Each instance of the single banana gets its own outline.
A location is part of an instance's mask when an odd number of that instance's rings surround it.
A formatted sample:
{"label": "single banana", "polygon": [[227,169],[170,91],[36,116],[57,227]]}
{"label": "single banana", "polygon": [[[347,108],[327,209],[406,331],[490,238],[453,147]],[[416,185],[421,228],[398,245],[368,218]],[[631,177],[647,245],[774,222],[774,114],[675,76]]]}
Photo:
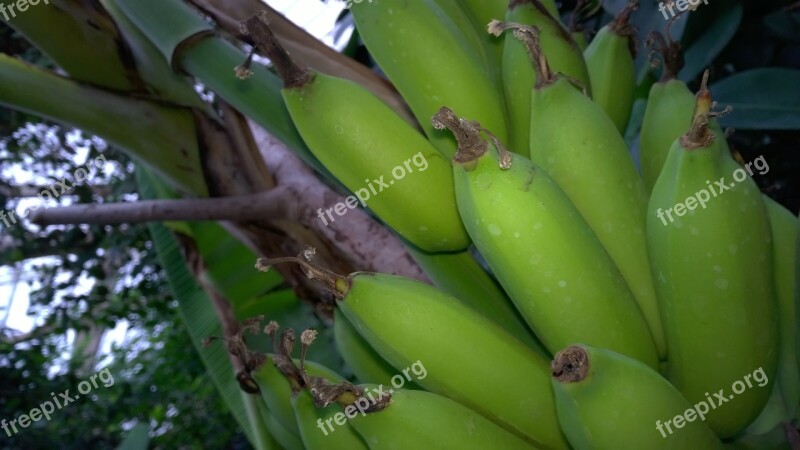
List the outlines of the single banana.
{"label": "single banana", "polygon": [[[375,0],[352,5],[351,10],[359,33],[371,54],[407,102],[433,144],[446,157],[451,157],[457,147],[451,136],[434,130],[428,120],[444,103],[484,121],[489,126],[495,127],[501,139],[506,139],[505,108],[503,101],[492,79],[490,70],[482,65],[481,58],[470,47],[463,35],[452,21],[444,20],[439,8],[433,0],[419,0],[399,2],[390,0]],[[392,139],[384,137],[372,145],[384,145]],[[361,106],[356,100],[345,100],[345,102]],[[382,126],[378,125],[374,129],[383,132]]]}
{"label": "single banana", "polygon": [[[647,203],[647,192],[622,138],[609,118],[599,106],[572,86],[566,78],[551,74],[547,57],[542,54],[538,30],[533,27],[512,26],[515,37],[525,41],[537,72],[537,84],[533,91],[531,102],[530,150],[532,162],[542,168],[563,190],[594,232],[629,286],[648,325],[660,357],[665,357],[666,349],[658,306],[647,257],[644,226]],[[561,342],[560,349],[574,342]]]}
{"label": "single banana", "polygon": [[493,54],[491,49],[483,27],[476,27],[470,15],[461,4],[458,0],[434,0],[435,4],[440,8],[437,13],[441,12],[447,17],[440,20],[444,23],[452,22],[464,36],[474,52],[480,56],[482,66],[487,68],[487,72],[492,76],[494,82],[499,86],[500,79],[497,75],[499,64],[499,59]]}
{"label": "single banana", "polygon": [[486,272],[469,252],[428,254],[410,246],[406,246],[409,252],[437,288],[453,296],[486,318],[491,320],[518,339],[549,359],[551,355],[529,328],[497,282]]}
{"label": "single banana", "polygon": [[588,48],[589,43],[587,40],[586,33],[583,31],[571,31],[570,33],[572,37],[579,49],[583,52]]}
{"label": "single banana", "polygon": [[[393,366],[406,368],[402,374],[427,390],[455,400],[535,445],[551,448],[568,448],[556,420],[547,360],[459,301],[429,285],[399,276],[368,273],[355,273],[345,277],[327,271],[299,258],[260,259],[256,266],[262,271],[274,264],[288,262],[300,263],[306,273],[325,284],[338,300],[337,306],[369,344]],[[424,374],[413,379],[408,372],[416,364],[424,368]]]}
{"label": "single banana", "polygon": [[[351,81],[312,72],[296,65],[275,39],[267,25],[260,20],[253,20],[251,33],[260,49],[268,55],[284,81],[283,97],[296,127],[311,150],[324,166],[357,196],[348,198],[347,207],[335,210],[338,216],[362,203],[369,206],[375,214],[410,242],[428,251],[449,251],[462,250],[470,243],[455,207],[451,171],[447,162],[427,140],[373,94]],[[378,1],[372,4],[362,3],[370,8],[378,8]],[[328,219],[336,220],[329,208]],[[321,208],[318,216],[325,221]]]}
{"label": "single banana", "polygon": [[354,450],[365,450],[369,448],[352,427],[351,422],[341,425],[335,422],[337,413],[341,413],[342,409],[339,405],[332,405],[322,408],[316,408],[312,396],[306,391],[301,391],[291,399],[304,448],[308,450],[327,450],[331,449]]}
{"label": "single banana", "polygon": [[[597,104],[605,111],[620,133],[624,133],[630,117],[635,95],[636,85],[636,71],[634,61],[636,50],[636,28],[628,23],[630,15],[638,7],[638,0],[631,0],[629,4],[620,12],[612,22],[602,27],[583,53],[590,78],[592,97]],[[545,55],[549,56],[545,48]]]}
{"label": "single banana", "polygon": [[[780,343],[777,374],[771,385],[771,392],[767,403],[758,416],[746,429],[742,434],[749,436],[763,436],[783,423],[790,421],[797,411],[797,407],[800,402],[800,372],[798,368],[796,323],[793,319],[795,315],[794,291],[795,287],[795,246],[796,240],[795,217],[791,212],[767,196],[762,194],[769,218],[772,237],[772,253],[774,268],[775,285],[777,293],[780,329],[779,334]],[[721,133],[718,138],[723,139]]]}
{"label": "single banana", "polygon": [[[612,351],[580,344],[568,347],[557,354],[552,364],[553,384],[556,397],[559,420],[571,445],[577,450],[701,449],[705,450],[722,449],[723,445],[703,421],[702,410],[709,409],[690,404],[672,385],[653,369],[633,359]],[[676,421],[677,416],[685,417]]]}
{"label": "single banana", "polygon": [[356,416],[349,423],[363,438],[372,450],[419,449],[431,450],[470,449],[533,449],[537,448],[505,430],[468,408],[450,399],[429,392],[400,389],[393,391],[390,405],[381,411]]}
{"label": "single banana", "polygon": [[798,343],[800,332],[797,327],[799,322],[794,319],[797,314],[795,300],[795,294],[798,289],[795,272],[797,263],[795,252],[798,234],[796,223],[797,219],[791,212],[764,194],[763,198],[769,218],[772,236],[774,273],[778,302],[780,329],[780,348],[777,379],[785,407],[788,413],[788,417],[794,417],[800,404],[800,350]]}
{"label": "single banana", "polygon": [[270,434],[281,447],[286,450],[304,450],[304,446],[302,441],[298,435],[291,430],[284,426],[282,421],[276,416],[265,410],[266,414],[261,415],[267,430]]}
{"label": "single banana", "polygon": [[574,342],[584,342],[616,350],[656,367],[658,360],[652,337],[629,289],[597,238],[561,189],[543,170],[525,158],[506,152],[495,138],[491,144],[481,137],[479,124],[458,118],[451,110],[444,108],[433,120],[437,125],[451,130],[458,138],[459,150],[454,158],[454,170],[458,207],[468,231],[478,249],[527,322],[550,351],[554,352]]}
{"label": "single banana", "polygon": [[[485,25],[489,21],[483,22],[474,15],[471,7],[458,0],[433,0],[436,4],[458,28],[476,50],[482,57],[483,64],[503,102],[505,102],[502,84],[501,68],[502,46],[485,32]],[[497,0],[492,0],[486,5],[489,9],[498,10]],[[500,0],[499,9],[502,16],[505,7],[505,0]]]}
{"label": "single banana", "polygon": [[377,353],[358,333],[358,332],[338,308],[334,313],[334,333],[337,349],[347,365],[351,369],[358,380],[363,383],[371,383],[389,385],[392,377],[397,374],[397,370]]}
{"label": "single banana", "polygon": [[648,36],[648,43],[662,54],[662,63],[664,67],[661,79],[650,88],[642,123],[639,142],[639,156],[642,176],[648,191],[651,191],[661,171],[672,144],[687,130],[690,124],[695,102],[694,96],[685,83],[676,78],[677,72],[683,64],[679,46],[675,42],[667,41],[660,33],[654,32]]}
{"label": "single banana", "polygon": [[[691,403],[710,399],[713,392],[717,406],[708,413],[708,423],[720,437],[727,438],[740,431],[756,418],[766,403],[771,390],[752,385],[739,393],[733,383],[740,383],[760,370],[767,379],[773,379],[778,358],[778,334],[777,305],[774,288],[769,222],[763,200],[757,186],[738,165],[724,146],[710,112],[711,97],[706,85],[708,75],[707,71],[697,98],[694,116],[688,132],[674,143],[652,193],[647,219],[647,241],[668,347],[668,378]],[[737,394],[725,397],[732,390]],[[745,174],[740,181],[738,173]]]}
{"label": "single banana", "polygon": [[[570,34],[559,21],[556,16],[549,13],[546,4],[537,0],[511,1],[504,18],[508,22],[537,26],[540,30],[543,51],[555,71],[564,73],[582,82],[589,89],[590,78],[580,50]],[[530,58],[522,42],[509,37],[503,39],[504,44],[502,62],[502,73],[509,116],[509,146],[512,151],[525,155],[529,147],[531,115],[531,92],[537,80]],[[451,108],[466,117],[473,117],[488,129],[493,129],[478,117],[456,108]],[[488,30],[497,36],[501,31],[502,23],[492,22],[496,24]]]}

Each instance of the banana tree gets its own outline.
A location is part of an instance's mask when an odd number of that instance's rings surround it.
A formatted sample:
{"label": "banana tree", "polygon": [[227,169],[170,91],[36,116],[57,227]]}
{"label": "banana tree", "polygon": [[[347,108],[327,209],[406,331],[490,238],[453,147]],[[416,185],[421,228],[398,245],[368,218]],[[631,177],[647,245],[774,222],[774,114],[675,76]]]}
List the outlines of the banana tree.
{"label": "banana tree", "polygon": [[[136,161],[139,198],[132,203],[86,204],[35,211],[29,219],[38,225],[148,222],[153,241],[195,348],[229,408],[255,448],[294,448],[300,440],[283,414],[286,404],[263,402],[251,383],[252,355],[235,345],[252,326],[251,318],[262,316],[292,328],[322,330],[314,347],[303,341],[304,356],[342,374],[351,369],[334,345],[332,294],[309,276],[305,266],[275,265],[276,272],[261,274],[252,267],[258,258],[310,254],[307,247],[314,247],[314,263],[334,273],[346,274],[362,270],[399,275],[436,285],[532,348],[538,358],[552,356],[530,331],[492,275],[469,249],[433,254],[400,237],[401,229],[367,211],[355,209],[329,222],[321,220],[321,208],[347,201],[348,188],[308,148],[284,103],[282,75],[252,61],[255,51],[271,55],[271,46],[284,47],[296,63],[320,73],[350,80],[370,92],[417,133],[435,133],[413,96],[402,97],[391,83],[365,66],[330,49],[259,0],[53,0],[47,5],[32,8],[7,23],[44,53],[62,70],[55,72],[0,54],[0,104],[98,135]],[[499,88],[501,42],[475,33],[473,25],[449,22],[445,14],[427,19],[465,37],[465,42],[451,42],[453,49],[468,49],[464,68],[479,62],[485,65],[471,75],[495,89],[499,103],[508,95]],[[627,129],[636,135],[653,78],[651,69],[639,61],[639,84]],[[704,66],[727,42],[704,36],[693,41],[688,80],[697,76],[698,58]],[[498,14],[478,1],[461,1],[463,8],[449,9],[445,0],[436,8],[460,14],[462,9],[480,19]],[[739,26],[743,6],[738,3],[720,20],[725,30]],[[263,334],[248,338],[248,346],[269,353],[271,340]],[[796,107],[780,126],[788,129],[798,126]],[[222,337],[228,346],[207,345],[210,337]],[[203,100],[200,90],[213,92],[213,100]],[[492,120],[502,121],[505,113],[500,107]],[[389,75],[404,92],[401,76]],[[369,8],[371,1],[355,4],[355,8]],[[780,76],[797,79],[796,70]],[[352,346],[365,344],[356,337]],[[274,33],[274,42],[262,37]]]}

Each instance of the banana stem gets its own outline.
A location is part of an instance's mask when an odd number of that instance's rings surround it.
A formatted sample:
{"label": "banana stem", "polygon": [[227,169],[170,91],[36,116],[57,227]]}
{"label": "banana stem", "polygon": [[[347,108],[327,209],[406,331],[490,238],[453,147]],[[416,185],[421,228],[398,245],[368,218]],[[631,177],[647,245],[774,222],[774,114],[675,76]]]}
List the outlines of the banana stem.
{"label": "banana stem", "polygon": [[[313,78],[308,69],[297,64],[280,44],[268,25],[268,20],[266,11],[262,11],[244,21],[242,30],[250,34],[258,49],[262,51],[271,61],[277,72],[283,80],[285,88],[289,88],[300,87],[310,82]],[[245,68],[249,64],[250,59],[247,60]]]}
{"label": "banana stem", "polygon": [[451,131],[455,137],[458,144],[458,150],[453,157],[453,162],[461,164],[465,164],[475,161],[487,151],[488,145],[486,141],[481,138],[480,132],[482,128],[478,122],[474,121],[468,121],[459,117],[450,109],[446,107],[442,107],[432,118],[432,123],[435,128],[440,130],[447,129]]}
{"label": "banana stem", "polygon": [[649,58],[651,66],[657,67],[659,64],[655,58],[655,53],[661,57],[661,65],[663,66],[662,75],[659,82],[664,83],[672,79],[676,78],[679,71],[684,65],[684,59],[680,44],[672,40],[667,31],[667,37],[656,31],[649,33],[645,45],[651,49]]}
{"label": "banana stem", "polygon": [[256,263],[255,267],[260,271],[267,272],[271,266],[284,263],[295,263],[301,266],[307,278],[311,280],[319,280],[328,291],[335,296],[337,300],[342,300],[347,294],[351,287],[351,282],[350,277],[346,277],[312,263],[308,260],[313,251],[307,251],[305,258],[295,257],[269,258],[259,258]]}
{"label": "banana stem", "polygon": [[714,135],[708,130],[709,119],[711,115],[712,100],[711,93],[707,85],[709,74],[707,69],[703,76],[701,86],[696,95],[696,103],[691,126],[689,130],[681,139],[681,145],[685,148],[690,149],[702,147],[707,147],[714,140]]}
{"label": "banana stem", "polygon": [[628,39],[630,53],[635,57],[637,53],[637,42],[636,35],[637,31],[636,27],[630,24],[629,21],[631,14],[638,9],[638,0],[630,0],[626,7],[616,16],[609,26],[611,30],[618,35]]}
{"label": "banana stem", "polygon": [[582,348],[578,346],[570,346],[556,354],[551,364],[551,373],[555,380],[561,383],[570,383],[579,382],[585,379],[589,373],[589,357],[587,352]]}
{"label": "banana stem", "polygon": [[[301,352],[298,368],[291,356],[294,347],[295,333],[292,328],[285,328],[281,334],[280,341],[275,340],[279,326],[276,321],[271,321],[265,328],[264,332],[273,338],[274,350],[272,361],[281,373],[289,382],[294,393],[307,390],[312,397],[315,407],[324,408],[335,402],[345,408],[363,397],[365,393],[364,389],[345,380],[337,384],[332,383],[323,377],[311,376],[306,372],[305,363],[308,349],[317,336],[317,330],[307,329],[301,333]],[[381,399],[370,405],[364,412],[372,412],[381,410],[390,404],[391,397],[390,393],[385,399]]]}
{"label": "banana stem", "polygon": [[511,22],[505,22],[496,20],[492,20],[488,26],[488,32],[495,36],[499,36],[504,32],[511,29],[515,38],[524,44],[531,59],[536,76],[536,83],[535,88],[539,89],[555,81],[553,74],[552,74],[545,56],[542,51],[539,36],[539,31],[538,27]]}

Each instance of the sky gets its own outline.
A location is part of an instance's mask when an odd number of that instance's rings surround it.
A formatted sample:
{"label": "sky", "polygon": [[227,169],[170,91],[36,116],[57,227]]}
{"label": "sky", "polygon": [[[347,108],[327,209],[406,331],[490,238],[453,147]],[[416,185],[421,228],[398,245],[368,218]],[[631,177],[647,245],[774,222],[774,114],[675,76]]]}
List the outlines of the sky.
{"label": "sky", "polygon": [[[334,46],[333,30],[336,19],[344,8],[344,2],[337,0],[327,0],[326,4],[318,0],[267,0],[267,4],[281,12],[294,22],[330,46]],[[16,274],[8,267],[0,265],[0,328],[8,327],[21,333],[29,332],[41,320],[27,315],[29,290],[24,271],[16,279]],[[107,332],[101,345],[101,354],[108,354],[113,343],[122,343],[129,331],[126,322],[120,322],[115,329]],[[13,174],[15,180],[20,183],[31,182],[31,175],[20,172]],[[18,212],[30,206],[31,202],[38,202],[36,198],[19,203]],[[337,47],[342,47],[352,33],[348,31],[338,41]],[[72,341],[74,334],[67,335],[68,343]],[[26,270],[34,260],[26,263]]]}

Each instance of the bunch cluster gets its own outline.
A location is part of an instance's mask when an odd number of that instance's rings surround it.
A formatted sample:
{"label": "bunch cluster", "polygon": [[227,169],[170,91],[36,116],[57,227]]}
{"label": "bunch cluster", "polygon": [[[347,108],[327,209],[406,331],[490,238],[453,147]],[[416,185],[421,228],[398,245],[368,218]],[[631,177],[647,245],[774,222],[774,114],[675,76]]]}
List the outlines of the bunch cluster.
{"label": "bunch cluster", "polygon": [[[275,338],[275,352],[247,368],[257,388],[279,423],[270,428],[284,446],[333,449],[445,448],[721,449],[726,441],[749,442],[781,432],[793,433],[800,396],[795,269],[796,217],[760,193],[751,177],[734,184],[722,195],[664,225],[656,214],[692,196],[707,184],[740,170],[717,123],[706,78],[696,96],[674,76],[673,58],[665,58],[664,76],[650,91],[641,131],[641,174],[621,135],[628,124],[636,86],[631,41],[635,33],[627,21],[636,4],[629,5],[585,47],[561,24],[551,0],[490,1],[370,1],[350,5],[359,33],[378,64],[406,101],[419,124],[410,124],[362,86],[297,66],[273,38],[265,21],[251,34],[287,84],[282,93],[295,125],[316,158],[352,192],[400,162],[421,154],[429,165],[369,201],[371,212],[405,239],[435,287],[398,276],[359,272],[344,277],[314,265],[309,256],[260,260],[259,269],[290,261],[324,284],[336,299],[334,333],[342,356],[361,386],[303,359],[314,336],[304,332],[300,363],[290,359],[294,333],[270,324],[265,331]],[[427,375],[412,382],[325,435],[317,426],[350,407],[365,393],[421,360]],[[670,55],[675,46],[656,34],[651,39]],[[494,277],[479,266],[469,249],[478,251]],[[728,398],[698,409],[717,392]],[[669,420],[671,433],[658,431]]]}

